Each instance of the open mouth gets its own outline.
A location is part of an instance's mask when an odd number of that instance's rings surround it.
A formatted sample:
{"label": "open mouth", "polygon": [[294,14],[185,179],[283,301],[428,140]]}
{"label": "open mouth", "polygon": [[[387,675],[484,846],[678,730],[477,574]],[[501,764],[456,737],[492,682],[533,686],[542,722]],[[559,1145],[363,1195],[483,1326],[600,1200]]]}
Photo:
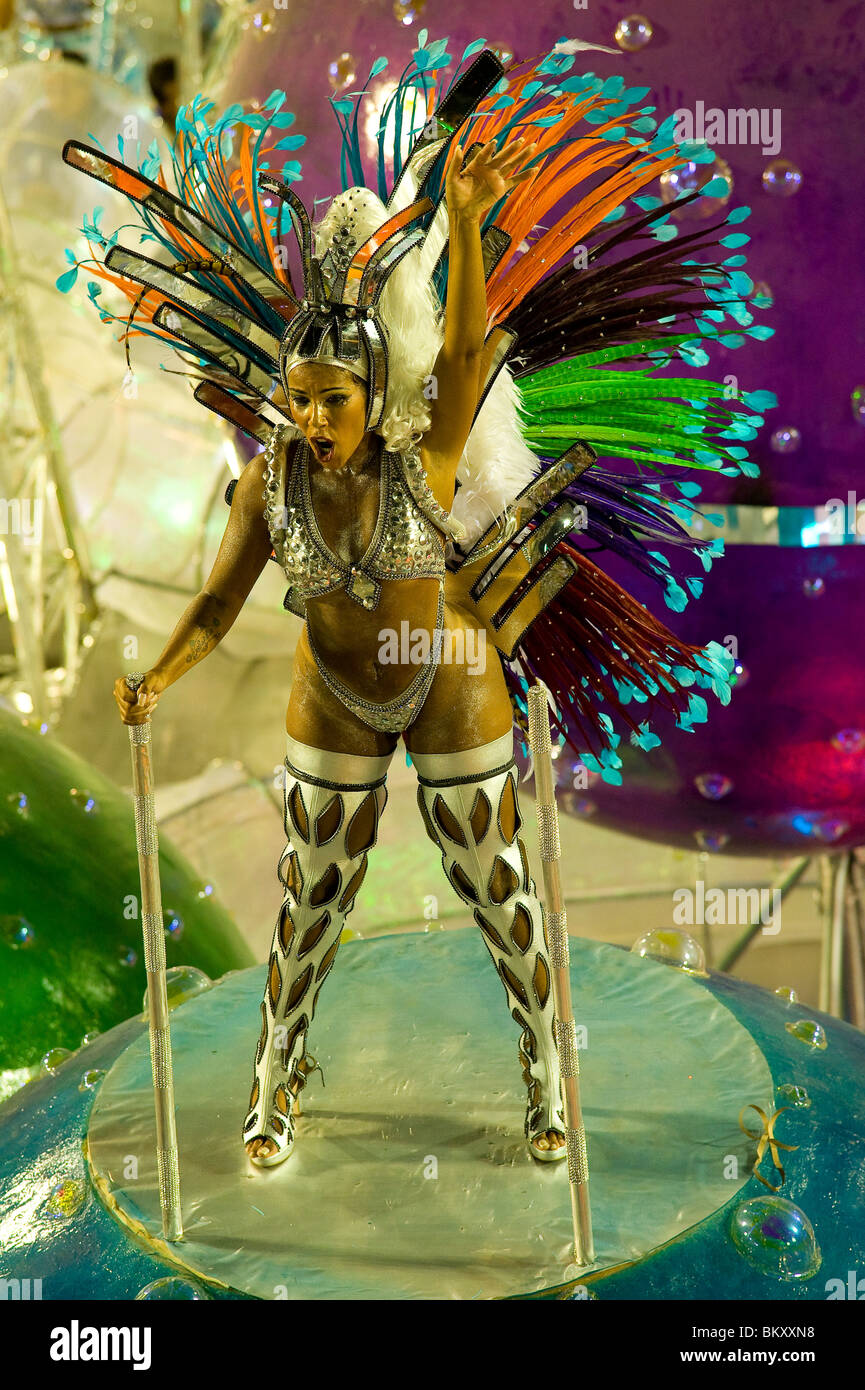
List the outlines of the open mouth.
{"label": "open mouth", "polygon": [[324,436],[314,436],[309,440],[319,461],[326,461],[333,457],[335,446],[334,441]]}

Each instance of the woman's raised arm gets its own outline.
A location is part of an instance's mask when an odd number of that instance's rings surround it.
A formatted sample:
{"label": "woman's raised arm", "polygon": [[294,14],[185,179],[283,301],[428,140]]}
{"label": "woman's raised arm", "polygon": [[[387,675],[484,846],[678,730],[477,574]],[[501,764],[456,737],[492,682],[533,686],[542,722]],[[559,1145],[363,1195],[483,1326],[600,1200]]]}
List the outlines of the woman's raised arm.
{"label": "woman's raised arm", "polygon": [[479,378],[486,331],[486,294],[479,224],[487,211],[519,182],[533,176],[533,169],[511,173],[519,161],[534,154],[537,146],[518,140],[496,152],[494,141],[484,145],[463,168],[463,148],[456,145],[446,175],[446,198],[449,216],[448,280],[444,340],[433,370],[435,392],[431,404],[432,422],[420,445],[420,454],[431,490],[440,504],[449,510],[453,500],[457,466],[468,438],[478,400]]}

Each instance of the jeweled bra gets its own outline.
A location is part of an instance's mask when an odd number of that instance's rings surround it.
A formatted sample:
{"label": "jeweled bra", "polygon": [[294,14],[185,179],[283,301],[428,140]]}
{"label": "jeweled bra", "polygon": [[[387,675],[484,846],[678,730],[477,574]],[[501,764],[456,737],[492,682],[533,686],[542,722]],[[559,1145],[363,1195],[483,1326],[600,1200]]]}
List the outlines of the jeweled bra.
{"label": "jeweled bra", "polygon": [[265,450],[265,514],[276,558],[291,585],[283,605],[302,618],[306,618],[306,599],[343,588],[348,596],[368,610],[378,606],[382,581],[426,577],[444,578],[446,568],[442,533],[456,536],[462,531],[431,493],[418,451],[394,452],[382,448],[378,520],[365,555],[353,565],[345,563],[329,549],[316,523],[309,484],[309,445],[301,437],[286,486],[288,445],[292,437],[284,426],[276,425]]}

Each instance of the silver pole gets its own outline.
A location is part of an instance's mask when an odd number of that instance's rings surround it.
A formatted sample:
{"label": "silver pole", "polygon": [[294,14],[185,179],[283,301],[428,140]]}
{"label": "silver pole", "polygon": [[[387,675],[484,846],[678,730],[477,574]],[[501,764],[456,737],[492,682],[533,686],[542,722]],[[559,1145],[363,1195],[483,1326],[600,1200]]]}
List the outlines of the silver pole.
{"label": "silver pole", "polygon": [[567,924],[559,871],[560,847],[557,810],[555,799],[547,689],[543,682],[535,682],[528,691],[529,734],[534,768],[540,851],[543,869],[546,904],[546,923],[555,1010],[554,1031],[560,1062],[565,1120],[565,1133],[574,1235],[574,1259],[577,1266],[584,1267],[595,1262],[589,1195],[589,1180],[585,1131],[582,1117],[579,1086],[579,1062],[571,997]]}
{"label": "silver pole", "polygon": [[[142,898],[142,924],[148,991],[149,1031],[156,1118],[157,1155],[163,1234],[167,1240],[176,1241],[182,1237],[179,1170],[175,1117],[174,1088],[166,982],[166,961],[158,857],[158,841],[154,806],[151,746],[151,722],[149,717],[141,723],[128,725],[132,755],[135,824]],[[125,678],[129,690],[137,690],[145,678],[141,672],[131,672]]]}

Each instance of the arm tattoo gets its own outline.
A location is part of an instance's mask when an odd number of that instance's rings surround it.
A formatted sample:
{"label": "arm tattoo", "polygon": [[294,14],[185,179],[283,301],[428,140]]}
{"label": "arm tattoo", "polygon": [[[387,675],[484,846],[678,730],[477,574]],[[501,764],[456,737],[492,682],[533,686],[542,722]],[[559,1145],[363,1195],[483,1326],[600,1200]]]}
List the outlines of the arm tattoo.
{"label": "arm tattoo", "polygon": [[186,657],[186,664],[193,663],[206,655],[212,647],[216,645],[224,634],[219,631],[221,624],[221,619],[214,610],[217,605],[217,601],[211,598],[201,616],[201,624],[194,629],[189,642],[189,653]]}

